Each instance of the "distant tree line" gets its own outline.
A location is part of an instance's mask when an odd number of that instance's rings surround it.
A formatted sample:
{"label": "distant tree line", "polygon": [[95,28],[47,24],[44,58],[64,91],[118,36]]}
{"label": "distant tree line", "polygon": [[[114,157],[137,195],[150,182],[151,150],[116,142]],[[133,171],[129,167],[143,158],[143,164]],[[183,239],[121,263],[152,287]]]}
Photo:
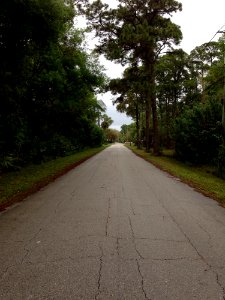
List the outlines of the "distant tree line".
{"label": "distant tree line", "polygon": [[[99,0],[97,1],[78,1],[80,10],[88,18],[90,27],[94,30],[99,41],[95,51],[105,55],[109,59],[125,66],[125,70],[121,78],[111,80],[109,88],[115,96],[114,102],[118,110],[132,117],[135,122],[135,139],[138,147],[145,147],[148,153],[152,147],[154,154],[160,155],[161,147],[174,148],[179,159],[196,164],[218,164],[221,171],[225,166],[225,149],[224,123],[222,123],[222,111],[224,107],[221,100],[225,101],[224,96],[224,64],[223,59],[225,50],[224,41],[225,34],[216,42],[209,42],[195,48],[189,55],[177,47],[182,39],[182,33],[179,27],[171,21],[172,14],[182,9],[181,3],[174,0],[157,1],[153,0],[119,0],[117,8],[111,8]],[[134,131],[130,128],[126,128],[130,134],[134,135]],[[124,131],[122,127],[121,135],[125,136]]]}
{"label": "distant tree line", "polygon": [[125,139],[129,136],[135,141],[138,147],[145,147],[148,153],[151,149],[155,155],[159,155],[163,147],[174,148],[178,159],[196,164],[218,164],[222,175],[225,167],[225,126],[221,116],[224,109],[224,64],[223,59],[225,50],[224,35],[216,42],[210,42],[197,47],[189,54],[178,48],[182,35],[180,28],[172,22],[170,16],[183,8],[177,0],[118,0],[118,7],[112,9],[101,1],[75,0],[26,0],[22,1],[8,0],[0,2],[0,171],[11,166],[19,166],[29,162],[37,162],[61,155],[65,155],[86,147],[100,145],[104,138],[112,141],[118,139],[118,133],[109,129],[111,119],[103,116],[95,95],[104,88],[105,78],[95,56],[87,54],[83,46],[84,37],[83,32],[74,28],[74,18],[78,12],[87,18],[89,29],[93,29],[99,42],[94,53],[103,54],[108,59],[122,64],[125,68],[122,78],[110,80],[108,88],[116,96],[114,101],[118,110],[126,113],[133,118],[134,124],[126,128],[121,136]]}
{"label": "distant tree line", "polygon": [[120,133],[118,130],[110,128],[108,128],[112,125],[113,121],[107,114],[103,113],[102,112],[101,119],[101,128],[103,129],[104,135],[104,141],[107,143],[112,143],[117,142],[119,141],[119,137]]}
{"label": "distant tree line", "polygon": [[101,109],[97,102],[95,94],[103,87],[105,78],[95,57],[87,54],[83,46],[84,36],[82,32],[74,28],[73,21],[76,14],[73,1],[67,0],[26,0],[22,1],[12,0],[0,1],[0,146],[0,171],[20,166],[32,162],[38,162],[61,155],[66,155],[87,147],[97,146],[101,144],[103,139],[103,130],[95,124]]}

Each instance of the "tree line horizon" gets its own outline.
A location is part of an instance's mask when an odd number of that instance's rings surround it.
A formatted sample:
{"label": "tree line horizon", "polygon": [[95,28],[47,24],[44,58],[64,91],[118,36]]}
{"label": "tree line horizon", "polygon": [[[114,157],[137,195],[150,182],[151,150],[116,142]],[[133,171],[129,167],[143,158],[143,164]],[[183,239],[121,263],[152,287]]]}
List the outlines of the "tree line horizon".
{"label": "tree line horizon", "polygon": [[[148,153],[152,149],[153,154],[160,155],[162,147],[175,149],[176,157],[182,160],[196,164],[217,164],[221,172],[225,165],[225,139],[224,132],[225,126],[222,120],[222,112],[224,108],[225,80],[224,60],[225,46],[223,32],[217,42],[211,41],[196,47],[188,54],[179,46],[182,39],[182,33],[180,27],[171,21],[172,15],[183,8],[179,1],[171,0],[160,1],[154,0],[119,0],[117,8],[111,8],[102,1],[96,1],[77,1],[81,12],[86,16],[90,29],[94,30],[95,34],[99,41],[95,51],[100,54],[104,54],[106,58],[117,63],[121,63],[125,68],[122,77],[110,81],[108,88],[114,95],[114,103],[117,107],[118,111],[123,112],[132,117],[135,122],[135,126],[130,126],[137,148],[144,147]],[[124,127],[129,130],[129,126],[124,126],[122,130],[124,135]]]}
{"label": "tree line horizon", "polygon": [[[224,34],[215,42],[206,43],[195,48],[188,54],[178,46],[183,38],[180,27],[171,21],[171,16],[182,9],[181,2],[173,0],[119,0],[117,8],[111,8],[101,1],[75,0],[31,0],[23,1],[9,0],[0,4],[0,97],[2,101],[0,113],[0,165],[15,164],[32,161],[41,161],[45,158],[68,154],[83,148],[99,145],[103,142],[106,129],[98,125],[97,121],[102,113],[96,98],[97,93],[110,90],[114,96],[114,103],[119,111],[125,113],[133,118],[135,125],[131,125],[133,138],[138,148],[144,147],[148,153],[151,149],[155,155],[159,155],[163,147],[175,149],[177,157],[182,160],[197,164],[218,164],[222,170],[225,164],[224,132],[222,118],[224,91]],[[85,40],[84,31],[74,27],[74,18],[78,15],[83,15],[87,19],[88,25],[86,30],[95,32],[98,42],[92,54],[88,53],[83,45]],[[121,78],[109,80],[104,74],[103,69],[98,62],[98,57],[101,53],[109,60],[122,64],[125,68]]]}

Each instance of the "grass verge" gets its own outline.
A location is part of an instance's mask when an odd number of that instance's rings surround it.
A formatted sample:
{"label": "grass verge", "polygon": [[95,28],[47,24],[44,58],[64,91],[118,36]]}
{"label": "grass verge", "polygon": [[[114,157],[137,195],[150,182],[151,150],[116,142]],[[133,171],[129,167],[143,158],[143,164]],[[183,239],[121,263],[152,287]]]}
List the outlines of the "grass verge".
{"label": "grass verge", "polygon": [[21,170],[4,174],[0,176],[0,211],[4,210],[7,207],[14,203],[22,200],[29,195],[37,191],[46,185],[75,167],[94,155],[106,148],[108,146],[102,146],[102,147],[90,149],[80,152],[70,156],[63,157],[38,165],[31,165],[21,169]]}
{"label": "grass verge", "polygon": [[216,200],[225,208],[225,181],[215,176],[211,173],[207,167],[196,167],[190,166],[177,160],[171,156],[171,154],[165,153],[165,155],[159,156],[154,156],[142,150],[137,149],[135,146],[130,146],[126,146],[133,151],[137,155],[143,158],[162,170],[165,171],[173,176],[180,178],[182,182],[184,182],[188,184],[206,196],[210,197]]}

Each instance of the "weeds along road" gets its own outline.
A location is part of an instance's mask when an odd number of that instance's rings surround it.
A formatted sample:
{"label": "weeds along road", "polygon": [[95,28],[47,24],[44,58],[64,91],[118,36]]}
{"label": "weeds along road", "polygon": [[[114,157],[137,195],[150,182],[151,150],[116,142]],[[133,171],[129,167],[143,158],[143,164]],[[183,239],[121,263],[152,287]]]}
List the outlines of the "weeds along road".
{"label": "weeds along road", "polygon": [[183,300],[200,299],[225,300],[225,209],[221,208],[216,202],[197,193],[189,187],[159,170],[137,156],[119,143],[105,150],[19,204],[0,214],[0,299],[60,299],[104,299],[160,299]]}

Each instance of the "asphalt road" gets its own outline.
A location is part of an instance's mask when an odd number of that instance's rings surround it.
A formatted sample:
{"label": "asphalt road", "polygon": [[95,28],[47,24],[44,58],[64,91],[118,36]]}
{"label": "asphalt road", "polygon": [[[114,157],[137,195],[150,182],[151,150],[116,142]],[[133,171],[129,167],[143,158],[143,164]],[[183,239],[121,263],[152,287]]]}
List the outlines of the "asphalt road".
{"label": "asphalt road", "polygon": [[103,299],[138,299],[180,300],[203,299],[220,300],[225,299],[225,210],[214,201],[196,192],[191,188],[152,166],[121,145],[117,144],[97,155],[19,204],[0,214],[0,299],[6,300],[11,299],[60,299]]}

